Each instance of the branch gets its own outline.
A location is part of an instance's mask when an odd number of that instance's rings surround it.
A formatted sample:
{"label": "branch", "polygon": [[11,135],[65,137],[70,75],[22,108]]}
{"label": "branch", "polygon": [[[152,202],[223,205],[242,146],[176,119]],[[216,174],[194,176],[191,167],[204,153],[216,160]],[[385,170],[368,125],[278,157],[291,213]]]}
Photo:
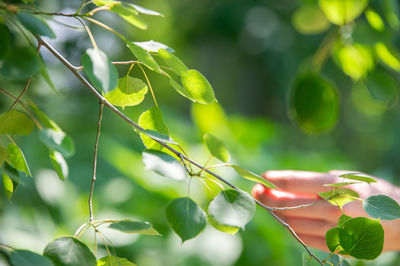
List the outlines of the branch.
{"label": "branch", "polygon": [[[128,117],[111,104],[89,83],[79,72],[76,67],[67,60],[56,50],[46,41],[38,37],[38,41],[44,46],[63,64],[69,69],[98,100],[113,112],[141,133],[147,135],[143,128],[133,121]],[[219,175],[213,172],[196,162],[186,156],[180,152],[171,147],[167,144],[151,136],[148,136],[158,143],[176,155],[177,157],[182,158],[191,164],[194,165],[203,171],[211,175],[227,185],[232,188],[238,191],[245,192],[230,182]],[[290,226],[281,219],[273,212],[273,208],[270,207],[253,198],[255,203],[260,206],[273,216],[272,217],[285,227],[293,236],[306,250],[309,255],[317,260],[320,265],[323,265],[321,261],[312,253],[308,247],[299,237]]]}

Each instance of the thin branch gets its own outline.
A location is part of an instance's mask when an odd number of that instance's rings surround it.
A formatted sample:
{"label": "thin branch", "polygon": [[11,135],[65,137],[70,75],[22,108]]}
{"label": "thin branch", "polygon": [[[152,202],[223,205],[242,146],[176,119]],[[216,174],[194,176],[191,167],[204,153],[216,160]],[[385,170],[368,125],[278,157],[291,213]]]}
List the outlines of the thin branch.
{"label": "thin branch", "polygon": [[[135,128],[141,133],[145,134],[144,129],[125,115],[105,99],[84,77],[77,71],[75,66],[73,65],[67,60],[45,40],[38,38],[39,41],[63,64],[68,68],[97,99],[113,112],[129,124]],[[243,192],[242,190],[230,182],[219,175],[205,168],[200,164],[194,161],[173,148],[167,144],[153,137],[149,136],[155,141],[179,157],[182,156],[182,158],[191,164],[206,172],[232,188],[237,190]],[[273,212],[272,208],[264,204],[256,199],[253,199],[256,204],[260,206],[272,215],[274,219],[284,226],[293,236],[306,250],[308,254],[317,260],[319,264],[323,265],[321,261],[313,254],[305,243],[301,240],[290,226],[281,219]]]}
{"label": "thin branch", "polygon": [[101,126],[103,114],[103,109],[104,105],[101,101],[99,104],[99,115],[97,125],[97,132],[95,144],[94,149],[93,171],[93,175],[91,185],[88,204],[89,203],[90,223],[92,223],[94,219],[92,201],[93,203],[93,196],[94,186],[96,179],[97,164],[98,146],[101,130]]}
{"label": "thin branch", "polygon": [[98,47],[94,37],[90,29],[89,28],[80,18],[76,17],[76,18],[83,26],[88,34],[89,37],[93,46],[93,47],[97,49]]}
{"label": "thin branch", "polygon": [[99,21],[96,20],[89,17],[84,16],[86,17],[82,17],[86,20],[98,25],[99,26],[113,33],[119,37],[123,40],[125,41],[126,40],[124,36],[123,36],[119,33],[110,27],[104,24]]}
{"label": "thin branch", "polygon": [[302,208],[309,207],[326,202],[328,200],[324,199],[319,201],[318,201],[308,204],[299,205],[295,206],[285,207],[272,207],[270,208],[274,211],[281,210],[290,210]]}
{"label": "thin branch", "polygon": [[[141,61],[134,60],[130,60],[128,61],[118,61],[110,62],[114,65],[122,65],[139,64],[140,62]],[[79,66],[74,68],[78,71],[82,71],[84,68],[83,66]]]}

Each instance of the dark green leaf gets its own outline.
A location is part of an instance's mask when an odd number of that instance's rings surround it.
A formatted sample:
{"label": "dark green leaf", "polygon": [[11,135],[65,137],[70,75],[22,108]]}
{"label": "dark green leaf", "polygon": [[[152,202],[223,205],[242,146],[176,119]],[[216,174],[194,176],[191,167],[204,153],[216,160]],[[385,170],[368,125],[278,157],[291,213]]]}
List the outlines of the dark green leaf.
{"label": "dark green leaf", "polygon": [[112,222],[109,226],[110,228],[121,231],[125,233],[130,233],[130,234],[134,233],[150,235],[160,235],[153,227],[149,222],[145,222],[137,221],[126,219],[127,220],[123,220]]}
{"label": "dark green leaf", "polygon": [[203,231],[207,224],[206,215],[202,209],[192,200],[189,198],[185,197],[175,199],[168,204],[166,208],[166,214],[167,220],[170,225],[175,232],[179,235],[183,242],[189,239],[193,238]]}
{"label": "dark green leaf", "polygon": [[368,184],[378,182],[375,179],[370,176],[366,174],[360,173],[346,173],[348,174],[343,174],[339,176],[339,177],[363,182],[368,183]]}
{"label": "dark green leaf", "polygon": [[389,220],[400,219],[400,205],[393,199],[387,196],[383,195],[375,195],[369,197],[363,201],[363,207],[367,214],[372,217],[383,220]]}
{"label": "dark green leaf", "polygon": [[359,194],[356,192],[350,189],[345,188],[341,188],[339,189],[335,189],[331,191],[318,193],[319,196],[325,199],[329,199],[327,200],[333,205],[339,206],[341,208],[346,204],[350,202],[356,200],[354,199],[359,198]]}
{"label": "dark green leaf", "polygon": [[118,87],[115,89],[105,94],[105,98],[112,104],[124,108],[127,106],[134,106],[140,104],[144,99],[148,91],[148,86],[141,80],[130,76],[126,76],[118,80]]}
{"label": "dark green leaf", "polygon": [[230,161],[230,155],[225,145],[221,140],[210,134],[205,134],[203,139],[211,155],[224,162],[226,162]]}
{"label": "dark green leaf", "polygon": [[133,263],[124,258],[121,258],[113,256],[108,256],[102,258],[97,261],[97,266],[135,266],[137,265]]}
{"label": "dark green leaf", "polygon": [[75,146],[73,140],[63,132],[64,131],[51,129],[47,128],[49,129],[44,129],[39,132],[39,139],[51,150],[57,151],[61,153],[64,157],[69,157],[73,155],[75,151]]}
{"label": "dark green leaf", "polygon": [[193,69],[191,69],[184,72],[180,73],[181,77],[181,81],[183,86],[188,92],[195,101],[202,104],[208,104],[212,103],[216,101],[213,89],[208,81],[201,73]]}
{"label": "dark green leaf", "polygon": [[326,241],[326,243],[328,247],[331,252],[334,252],[338,250],[342,250],[342,248],[340,244],[339,235],[340,228],[338,227],[334,227],[327,231],[325,235]]}
{"label": "dark green leaf", "polygon": [[73,237],[60,237],[49,243],[46,247],[44,251],[44,255],[49,258],[58,266],[83,266],[81,265],[90,266],[96,266],[96,258],[90,250],[84,243],[77,239]]}
{"label": "dark green leaf", "polygon": [[60,94],[59,90],[56,88],[48,72],[48,70],[42,58],[39,59],[40,67],[40,73],[48,85],[55,93]]}
{"label": "dark green leaf", "polygon": [[34,49],[30,47],[13,47],[7,54],[4,58],[3,63],[4,64],[0,64],[0,74],[3,78],[13,80],[24,80],[37,73],[40,69],[40,65],[38,57]]}
{"label": "dark green leaf", "polygon": [[11,33],[7,26],[4,24],[0,22],[0,59],[4,58],[10,49],[11,45],[11,37],[12,39]]}
{"label": "dark green leaf", "polygon": [[11,254],[11,255],[10,259],[13,266],[28,266],[26,265],[33,266],[54,266],[53,262],[46,257],[40,255],[32,252],[28,250],[14,250]]}
{"label": "dark green leaf", "polygon": [[132,42],[135,44],[141,47],[149,52],[153,52],[155,53],[159,52],[159,49],[164,49],[171,53],[175,52],[173,49],[164,44],[150,40],[151,41],[139,42]]}
{"label": "dark green leaf", "polygon": [[[138,125],[147,130],[152,130],[167,136],[169,135],[169,131],[164,121],[163,116],[159,108],[157,107],[153,107],[143,113],[142,114],[139,118]],[[158,143],[153,140],[149,137],[144,135],[145,134],[140,135],[144,144],[146,148],[150,149],[159,150],[163,149],[163,147]]]}
{"label": "dark green leaf", "polygon": [[148,53],[148,51],[139,46],[132,42],[128,42],[130,41],[126,42],[130,50],[137,59],[142,62],[151,70],[157,71],[159,70],[159,66],[152,56]]}
{"label": "dark green leaf", "polygon": [[93,85],[95,87],[105,92],[106,93],[116,88],[118,80],[118,75],[117,71],[115,67],[108,58],[108,57],[104,52],[97,48],[89,48],[81,58],[81,62],[84,68],[84,70],[89,80]]}
{"label": "dark green leaf", "polygon": [[385,105],[389,107],[393,105],[397,101],[399,94],[399,83],[397,79],[385,70],[380,69],[376,69],[376,70],[368,74],[365,80],[365,85],[368,89],[369,92],[373,99],[379,103],[383,103]]}
{"label": "dark green leaf", "polygon": [[179,180],[184,180],[186,176],[186,171],[184,167],[180,162],[170,155],[166,153],[156,150],[147,150],[142,153],[143,161],[146,167],[146,170],[151,170],[163,176],[168,177],[172,179]]}
{"label": "dark green leaf", "polygon": [[60,179],[63,181],[68,177],[69,169],[67,164],[62,154],[56,151],[50,151],[49,156],[50,159],[52,164]]}
{"label": "dark green leaf", "polygon": [[343,25],[348,23],[352,21],[358,17],[364,10],[368,4],[368,0],[319,0],[319,4],[321,8],[330,22],[339,25]]}
{"label": "dark green leaf", "polygon": [[178,75],[180,75],[188,70],[187,66],[177,57],[169,51],[163,48],[158,50],[158,53],[161,58],[167,65],[172,70]]}
{"label": "dark green leaf", "polygon": [[342,227],[343,224],[347,221],[351,219],[353,217],[348,216],[344,214],[342,214],[339,219],[338,222],[338,227]]}
{"label": "dark green leaf", "polygon": [[254,215],[255,211],[255,204],[254,200],[251,196],[246,193],[231,189],[222,191],[211,201],[208,207],[208,215],[213,221],[222,226],[232,227],[237,228],[243,228],[251,220]]}
{"label": "dark green leaf", "polygon": [[5,173],[2,174],[2,179],[3,183],[4,191],[8,199],[9,200],[10,200],[12,195],[14,191],[14,186],[11,178]]}
{"label": "dark green leaf", "polygon": [[56,36],[49,26],[43,21],[31,13],[21,12],[17,14],[17,16],[22,25],[32,33],[33,35],[38,36],[44,36],[52,38],[55,38]]}
{"label": "dark green leaf", "polygon": [[260,183],[269,188],[276,188],[276,186],[272,183],[264,178],[252,172],[235,165],[231,165],[232,168],[242,177],[248,180]]}
{"label": "dark green leaf", "polygon": [[0,134],[9,135],[28,135],[32,132],[34,128],[34,124],[32,120],[26,115],[23,113],[13,109],[13,110],[7,112],[0,115]]}
{"label": "dark green leaf", "polygon": [[23,172],[28,175],[31,176],[31,172],[30,171],[24,155],[23,153],[18,146],[14,143],[9,143],[8,147],[7,148],[7,157],[6,161],[14,168],[19,171]]}

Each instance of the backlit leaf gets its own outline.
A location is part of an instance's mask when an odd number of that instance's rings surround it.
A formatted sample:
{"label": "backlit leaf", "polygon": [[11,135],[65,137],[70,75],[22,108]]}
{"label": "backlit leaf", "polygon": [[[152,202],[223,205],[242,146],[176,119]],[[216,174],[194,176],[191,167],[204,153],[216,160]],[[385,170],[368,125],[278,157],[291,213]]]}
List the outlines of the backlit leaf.
{"label": "backlit leaf", "polygon": [[340,175],[339,176],[339,177],[351,180],[354,180],[364,182],[369,184],[372,183],[376,183],[377,181],[373,178],[370,176],[366,174],[360,173],[348,173]]}
{"label": "backlit leaf", "polygon": [[130,76],[126,76],[118,80],[118,87],[104,95],[105,97],[111,104],[124,108],[127,106],[134,106],[140,104],[144,99],[148,91],[148,86],[141,80]]}
{"label": "backlit leaf", "polygon": [[75,151],[75,145],[72,139],[64,132],[60,130],[56,130],[47,128],[48,129],[42,129],[39,133],[39,139],[51,150],[57,151],[61,153],[64,157],[69,157],[73,155]]}
{"label": "backlit leaf", "polygon": [[142,62],[151,70],[158,71],[159,67],[159,66],[152,56],[148,53],[148,51],[144,49],[140,46],[136,45],[135,43],[131,42],[127,41],[129,42],[126,42],[130,50],[137,59]]}
{"label": "backlit leaf", "polygon": [[325,199],[326,199],[333,205],[339,206],[341,208],[346,204],[358,198],[359,198],[359,194],[356,192],[350,189],[344,188],[338,188],[340,189],[335,189],[331,191],[318,193],[319,196]]}
{"label": "backlit leaf", "polygon": [[216,101],[213,89],[208,81],[201,73],[193,69],[191,69],[181,73],[181,81],[183,86],[188,92],[195,101],[202,104],[208,104],[212,103]]}
{"label": "backlit leaf", "polygon": [[149,52],[153,52],[156,53],[160,50],[158,49],[164,49],[173,54],[174,50],[166,45],[156,41],[150,40],[151,41],[139,42],[132,42],[135,44],[141,47]]}
{"label": "backlit leaf", "polygon": [[383,43],[382,42],[378,42],[377,44],[376,42],[375,49],[376,53],[380,60],[387,65],[398,72],[400,72],[400,61],[398,55],[390,49]]}
{"label": "backlit leaf", "polygon": [[230,155],[225,145],[221,140],[210,134],[205,134],[204,137],[204,141],[211,155],[224,162],[228,162],[230,159]]}
{"label": "backlit leaf", "polygon": [[124,258],[121,258],[113,256],[107,256],[102,258],[97,261],[97,266],[135,266],[137,265],[133,263]]}
{"label": "backlit leaf", "polygon": [[385,195],[374,195],[369,197],[363,201],[363,207],[367,214],[372,217],[377,219],[386,220],[391,220],[400,219],[400,206],[398,202],[391,198]]}
{"label": "backlit leaf", "polygon": [[317,34],[321,33],[325,31],[329,28],[330,24],[324,14],[318,6],[314,5],[303,5],[293,13],[292,19],[292,23],[295,29],[299,32],[303,34]]}
{"label": "backlit leaf", "polygon": [[321,8],[324,12],[326,16],[331,23],[339,25],[343,25],[348,23],[352,21],[361,15],[361,14],[368,5],[368,0],[319,0],[319,4]]}
{"label": "backlit leaf", "polygon": [[17,170],[23,172],[31,177],[31,173],[27,164],[25,157],[23,153],[18,146],[14,143],[9,143],[8,147],[7,148],[7,157],[6,161],[13,167]]}
{"label": "backlit leaf", "polygon": [[138,12],[130,5],[126,3],[122,3],[118,5],[113,5],[110,10],[118,14],[119,16],[132,25],[140,29],[145,30],[148,28],[148,25],[139,18],[138,17]]}
{"label": "backlit leaf", "polygon": [[242,177],[248,180],[260,183],[269,188],[277,188],[274,184],[262,177],[248,170],[242,168],[236,165],[231,165],[232,168]]}
{"label": "backlit leaf", "polygon": [[149,222],[134,221],[134,220],[133,220],[128,219],[124,220],[117,221],[110,223],[109,227],[113,229],[121,231],[125,233],[134,234],[132,233],[151,235],[160,235],[153,227]]}
{"label": "backlit leaf", "polygon": [[13,110],[7,112],[0,115],[0,134],[7,135],[28,135],[32,132],[34,128],[34,124],[32,120],[25,114],[19,111],[13,109]]}
{"label": "backlit leaf", "polygon": [[[138,124],[145,129],[155,131],[167,136],[169,135],[169,131],[164,121],[163,116],[159,108],[157,107],[153,107],[143,113],[142,114],[139,118]],[[163,147],[158,143],[153,140],[149,137],[144,135],[145,134],[140,134],[141,138],[146,148],[150,149],[159,150],[163,149]]]}
{"label": "backlit leaf", "polygon": [[366,18],[371,27],[378,31],[383,31],[385,27],[382,19],[379,14],[372,10],[373,9],[368,9],[365,13]]}
{"label": "backlit leaf", "polygon": [[344,73],[349,76],[354,80],[358,80],[363,77],[367,75],[368,72],[374,68],[374,59],[373,54],[370,48],[366,46],[359,44],[355,44],[353,45],[345,46],[339,49],[336,53],[336,57]]}
{"label": "backlit leaf", "polygon": [[186,176],[186,171],[183,165],[176,159],[170,155],[166,153],[160,151],[154,150],[147,150],[142,153],[143,158],[143,162],[146,166],[146,170],[151,170],[161,175],[172,179],[179,180],[184,180]]}
{"label": "backlit leaf", "polygon": [[2,174],[2,179],[4,191],[8,199],[10,200],[12,195],[14,191],[14,186],[12,181],[10,177],[5,173]]}
{"label": "backlit leaf", "polygon": [[62,154],[56,151],[50,151],[49,156],[50,159],[52,164],[60,179],[63,181],[67,178],[69,173],[69,169],[67,164]]}
{"label": "backlit leaf", "polygon": [[172,70],[178,75],[180,75],[186,71],[188,70],[187,66],[177,57],[175,55],[168,51],[164,48],[158,50],[158,53],[160,57],[165,63]]}
{"label": "backlit leaf", "polygon": [[55,38],[56,36],[50,27],[44,21],[40,19],[36,16],[30,13],[22,12],[17,13],[17,17],[23,26],[30,31],[33,35],[38,36],[44,36],[52,38]]}
{"label": "backlit leaf", "polygon": [[342,248],[340,244],[339,235],[340,228],[338,227],[334,227],[327,231],[325,235],[326,243],[328,247],[331,252],[334,252],[338,250],[341,250]]}

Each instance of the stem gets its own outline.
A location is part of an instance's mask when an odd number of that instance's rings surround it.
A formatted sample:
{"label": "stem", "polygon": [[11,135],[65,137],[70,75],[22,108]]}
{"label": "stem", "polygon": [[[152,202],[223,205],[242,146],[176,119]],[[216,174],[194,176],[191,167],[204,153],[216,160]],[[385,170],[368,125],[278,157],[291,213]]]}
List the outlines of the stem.
{"label": "stem", "polygon": [[86,0],[83,0],[81,3],[81,4],[77,11],[76,11],[75,15],[78,15],[81,11],[85,5]]}
{"label": "stem", "polygon": [[[75,66],[73,65],[67,60],[56,50],[46,41],[38,37],[38,40],[63,64],[68,68],[97,99],[118,116],[132,126],[137,129],[140,133],[144,133],[144,129],[120,111],[106,100],[85,78],[77,71]],[[194,161],[173,148],[167,144],[159,140],[149,136],[155,141],[173,153],[177,156],[182,158],[191,164],[206,172],[232,188],[237,190],[243,192],[242,190],[222,177],[215,173],[205,168],[200,164]],[[274,213],[271,207],[268,206],[253,198],[254,202],[265,210],[272,215],[272,217],[285,227],[302,246],[304,247],[308,254],[317,260],[319,264],[323,265],[321,261],[312,253],[308,247],[297,235],[292,228],[275,214]]]}
{"label": "stem", "polygon": [[143,74],[145,77],[147,82],[152,95],[152,97],[156,107],[158,107],[158,104],[156,100],[155,95],[150,82],[146,73],[142,66],[139,64],[140,69],[142,70]]}
{"label": "stem", "polygon": [[316,52],[313,57],[311,62],[311,66],[317,71],[319,71],[330,54],[332,46],[333,46],[335,40],[336,40],[338,33],[338,29],[335,27],[333,30],[328,33],[322,41]]}
{"label": "stem", "polygon": [[76,18],[83,26],[87,32],[90,39],[94,48],[98,49],[98,47],[93,35],[92,34],[92,33],[89,28],[81,19],[77,18]]}
{"label": "stem", "polygon": [[93,203],[93,197],[94,185],[96,180],[97,160],[98,150],[98,146],[100,135],[101,129],[101,125],[103,114],[103,110],[104,104],[100,102],[99,105],[99,116],[97,124],[97,132],[95,144],[94,149],[93,171],[93,174],[88,203],[89,203],[90,223],[92,223],[94,219],[92,201]]}
{"label": "stem", "polygon": [[124,36],[123,36],[119,33],[110,27],[96,20],[85,16],[86,17],[82,17],[86,20],[98,25],[99,26],[113,33],[119,37],[123,40],[125,41],[126,40]]}
{"label": "stem", "polygon": [[74,234],[75,237],[79,239],[82,234],[91,226],[91,223],[87,222],[87,223],[82,224],[76,231]]}
{"label": "stem", "polygon": [[21,92],[10,107],[8,111],[11,111],[19,101],[23,95],[24,95],[28,88],[31,82],[32,78],[32,77],[31,75],[28,79],[27,83],[26,84]]}
{"label": "stem", "polygon": [[289,210],[303,208],[312,206],[322,203],[326,202],[327,200],[324,199],[322,200],[308,204],[299,205],[295,206],[287,207],[272,207],[270,208],[274,211],[279,210]]}
{"label": "stem", "polygon": [[[139,64],[140,62],[136,60],[130,60],[128,61],[118,61],[110,62],[114,65],[127,65],[131,64],[133,65],[138,63]],[[77,71],[81,71],[85,68],[83,66],[79,66],[77,67],[76,68]]]}

